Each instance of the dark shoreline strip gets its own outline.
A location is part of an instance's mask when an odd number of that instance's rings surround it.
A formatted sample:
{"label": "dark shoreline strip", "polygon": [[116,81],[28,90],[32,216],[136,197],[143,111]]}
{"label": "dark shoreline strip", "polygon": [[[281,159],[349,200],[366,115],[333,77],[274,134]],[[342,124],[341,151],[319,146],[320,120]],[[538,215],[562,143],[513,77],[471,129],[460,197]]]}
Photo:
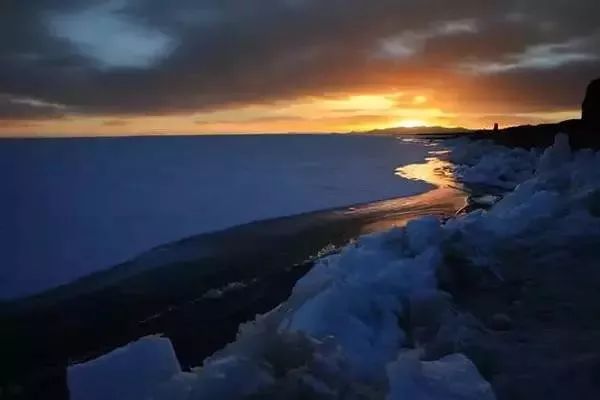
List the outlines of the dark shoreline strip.
{"label": "dark shoreline strip", "polygon": [[[183,366],[200,365],[203,359],[234,339],[239,323],[253,319],[256,314],[266,312],[288,297],[295,282],[310,269],[314,257],[324,248],[339,247],[360,235],[403,225],[410,220],[423,215],[451,216],[463,206],[465,194],[455,189],[441,188],[420,195],[252,223],[213,233],[201,235],[158,248],[111,270],[6,307],[0,316],[2,365],[0,377],[0,387],[19,386],[31,397],[66,398],[65,367],[72,362],[90,359],[145,335],[161,332],[170,337]],[[230,292],[219,298],[201,298],[207,291],[236,282],[253,282],[252,284]],[[163,262],[148,268],[148,261],[155,263],[158,256]],[[182,252],[187,256],[178,259]]]}

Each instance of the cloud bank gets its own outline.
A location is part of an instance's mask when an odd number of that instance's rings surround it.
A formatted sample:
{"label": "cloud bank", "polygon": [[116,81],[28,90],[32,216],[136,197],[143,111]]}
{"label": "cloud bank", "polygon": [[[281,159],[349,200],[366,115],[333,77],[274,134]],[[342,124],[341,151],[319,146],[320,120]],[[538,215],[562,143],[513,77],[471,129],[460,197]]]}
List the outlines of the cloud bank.
{"label": "cloud bank", "polygon": [[173,3],[155,0],[40,0],[7,2],[0,13],[0,120],[33,120],[83,116],[108,116],[112,119],[135,116],[154,116],[206,112],[232,107],[253,105],[313,96],[324,97],[360,93],[420,90],[429,93],[449,113],[484,113],[493,114],[551,112],[577,108],[586,82],[600,73],[600,29],[597,23],[600,1],[581,0],[576,3],[562,0],[517,0],[498,2],[475,0],[413,0],[400,2],[395,0],[266,0],[253,2],[237,0],[181,0]]}

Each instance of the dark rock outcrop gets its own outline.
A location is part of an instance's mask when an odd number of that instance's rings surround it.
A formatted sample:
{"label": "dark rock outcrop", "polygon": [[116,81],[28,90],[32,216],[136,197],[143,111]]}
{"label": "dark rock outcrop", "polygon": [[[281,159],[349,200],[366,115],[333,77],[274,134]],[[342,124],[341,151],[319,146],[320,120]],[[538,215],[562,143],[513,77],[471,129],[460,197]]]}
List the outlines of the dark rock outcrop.
{"label": "dark rock outcrop", "polygon": [[600,79],[596,79],[589,84],[587,88],[586,94],[582,106],[582,119],[585,124],[589,126],[600,127]]}

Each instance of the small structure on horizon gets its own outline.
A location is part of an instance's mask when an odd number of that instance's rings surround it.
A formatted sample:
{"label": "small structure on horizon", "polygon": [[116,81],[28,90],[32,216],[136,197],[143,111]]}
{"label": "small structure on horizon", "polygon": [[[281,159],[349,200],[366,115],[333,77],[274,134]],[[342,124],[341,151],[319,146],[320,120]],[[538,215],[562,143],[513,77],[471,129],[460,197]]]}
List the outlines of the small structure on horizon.
{"label": "small structure on horizon", "polygon": [[494,133],[497,133],[499,130],[499,125],[498,123],[494,123],[493,130]]}

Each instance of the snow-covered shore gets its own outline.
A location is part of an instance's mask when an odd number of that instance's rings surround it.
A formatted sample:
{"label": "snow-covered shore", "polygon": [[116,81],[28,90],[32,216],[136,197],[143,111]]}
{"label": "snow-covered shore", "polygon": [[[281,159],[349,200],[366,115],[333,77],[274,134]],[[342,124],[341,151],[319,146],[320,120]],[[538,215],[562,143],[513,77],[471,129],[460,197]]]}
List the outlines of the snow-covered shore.
{"label": "snow-covered shore", "polygon": [[[297,283],[290,298],[272,311],[241,327],[236,341],[207,359],[202,366],[190,372],[183,372],[176,366],[162,372],[161,365],[172,365],[173,353],[165,339],[146,338],[97,360],[68,368],[68,379],[73,399],[134,398],[170,399],[261,398],[373,398],[408,399],[495,399],[492,387],[481,375],[483,367],[476,356],[479,338],[487,328],[469,313],[456,307],[453,298],[465,286],[487,278],[502,280],[502,266],[511,260],[514,247],[527,248],[527,257],[542,264],[567,257],[572,244],[600,234],[600,153],[585,150],[571,153],[566,136],[557,136],[555,145],[542,153],[501,147],[483,141],[471,142],[460,139],[451,145],[452,151],[444,157],[456,164],[455,175],[468,185],[494,186],[500,198],[488,211],[479,210],[445,221],[427,217],[412,221],[405,227],[362,237],[338,253],[324,258]],[[114,378],[123,363],[136,366],[136,378],[125,380]]]}

